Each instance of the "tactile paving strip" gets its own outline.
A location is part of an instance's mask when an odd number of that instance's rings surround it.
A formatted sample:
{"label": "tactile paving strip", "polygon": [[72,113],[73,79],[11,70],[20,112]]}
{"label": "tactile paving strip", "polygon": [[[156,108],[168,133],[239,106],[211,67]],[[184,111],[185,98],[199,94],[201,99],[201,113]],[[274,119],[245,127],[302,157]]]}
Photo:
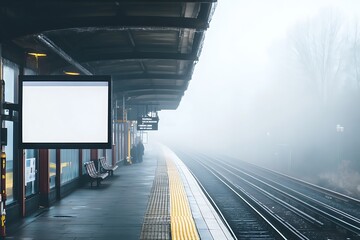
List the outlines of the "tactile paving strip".
{"label": "tactile paving strip", "polygon": [[144,219],[140,239],[143,240],[158,240],[171,239],[170,232],[170,209],[169,202],[170,204],[169,189],[169,183],[166,163],[164,159],[160,158],[158,161],[157,166],[156,173],[150,195],[149,203],[147,209]]}
{"label": "tactile paving strip", "polygon": [[184,186],[177,168],[173,161],[168,157],[166,161],[168,169],[169,182],[170,188],[169,187],[170,197],[170,202],[171,210],[170,208],[171,216],[171,233],[172,239],[177,240],[200,240],[197,230],[192,214],[187,196],[185,191]]}

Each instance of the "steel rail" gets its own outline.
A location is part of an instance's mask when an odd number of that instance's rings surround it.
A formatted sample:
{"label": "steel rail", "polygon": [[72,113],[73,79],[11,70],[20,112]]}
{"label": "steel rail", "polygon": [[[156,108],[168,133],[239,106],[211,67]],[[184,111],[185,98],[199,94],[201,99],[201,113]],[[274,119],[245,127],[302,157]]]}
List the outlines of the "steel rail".
{"label": "steel rail", "polygon": [[[220,165],[218,165],[222,168],[232,174],[236,177],[247,183],[249,186],[257,190],[272,200],[286,208],[305,220],[312,224],[313,224],[319,227],[323,227],[324,223],[318,220],[301,210],[295,207],[281,199],[277,197],[268,191],[245,179],[232,172]],[[280,189],[274,188],[270,185],[268,185],[260,180],[256,179],[264,184],[268,187],[270,187],[277,191],[282,192]]]}
{"label": "steel rail", "polygon": [[330,196],[342,201],[349,203],[356,204],[360,206],[360,200],[350,196],[322,187],[294,177],[269,169],[263,168],[253,164],[249,163],[246,163],[257,169],[268,172],[274,175],[274,176],[279,175],[286,178],[290,179],[294,182],[316,190]]}
{"label": "steel rail", "polygon": [[[220,173],[215,169],[206,165],[202,162],[198,160],[195,160],[205,168],[218,179],[233,192],[244,202],[256,213],[279,235],[277,236],[283,239],[304,239],[302,240],[309,239],[305,235],[301,234],[298,230],[277,215],[272,212],[271,210],[256,199],[239,186],[231,182],[227,177]],[[286,234],[285,236],[284,231]]]}
{"label": "steel rail", "polygon": [[[277,182],[270,179],[267,179],[252,171],[248,171],[252,173],[247,175],[252,178],[255,174],[258,177],[265,179],[266,181],[278,186],[296,195],[314,203],[327,210],[332,211],[337,214],[341,217],[349,219],[349,221],[353,222],[353,224],[357,225],[357,223],[360,227],[360,219],[352,215],[334,207],[322,202],[322,201],[315,199],[293,189],[283,185],[283,184]],[[237,171],[242,171],[244,174],[248,174],[243,171],[237,169]],[[317,192],[316,189],[311,188]],[[230,165],[229,165],[229,167],[234,167]]]}
{"label": "steel rail", "polygon": [[[223,167],[223,163],[224,164],[233,169],[247,175],[256,181],[260,182],[265,185],[282,194],[306,206],[312,210],[317,214],[325,218],[339,226],[357,235],[360,235],[360,219],[359,219],[337,209],[333,207],[323,203],[320,201],[312,198],[294,190],[282,185],[286,189],[296,195],[306,199],[307,201],[302,200],[297,197],[292,195],[289,193],[279,189],[275,187],[270,184],[258,179],[253,176],[226,163],[222,162],[216,164],[221,167],[225,170],[237,177],[240,177],[236,174]],[[317,208],[313,205],[315,202],[318,206]],[[213,159],[210,161],[214,162],[217,161]],[[273,182],[275,181],[269,180],[267,180]],[[312,204],[308,203],[312,201]],[[282,184],[276,183],[278,185]]]}

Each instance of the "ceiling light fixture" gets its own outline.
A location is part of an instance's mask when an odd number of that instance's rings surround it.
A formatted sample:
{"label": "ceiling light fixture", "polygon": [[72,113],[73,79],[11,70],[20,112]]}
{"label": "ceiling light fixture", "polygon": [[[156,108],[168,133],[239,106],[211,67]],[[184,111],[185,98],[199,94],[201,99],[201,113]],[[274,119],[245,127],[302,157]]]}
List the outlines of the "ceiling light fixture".
{"label": "ceiling light fixture", "polygon": [[36,58],[41,57],[45,57],[48,55],[45,53],[40,53],[30,52],[27,54],[35,57]]}
{"label": "ceiling light fixture", "polygon": [[81,74],[78,72],[73,72],[65,71],[63,72],[67,75],[71,75],[76,76]]}
{"label": "ceiling light fixture", "polygon": [[38,58],[41,57],[45,57],[48,55],[45,53],[39,53],[33,52],[29,52],[28,55],[33,56],[35,57],[36,61],[36,67],[38,70]]}

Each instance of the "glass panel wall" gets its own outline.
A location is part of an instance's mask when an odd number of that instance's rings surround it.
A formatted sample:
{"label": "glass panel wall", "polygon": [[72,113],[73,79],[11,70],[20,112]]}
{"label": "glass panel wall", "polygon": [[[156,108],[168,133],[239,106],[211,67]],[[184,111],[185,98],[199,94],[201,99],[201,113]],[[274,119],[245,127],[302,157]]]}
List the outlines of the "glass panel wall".
{"label": "glass panel wall", "polygon": [[83,150],[82,155],[82,159],[83,167],[82,165],[83,170],[82,172],[84,176],[86,173],[86,171],[84,163],[89,162],[91,157],[91,153],[90,149],[83,149],[82,152]]}
{"label": "glass panel wall", "polygon": [[61,185],[62,185],[78,177],[79,177],[79,150],[75,149],[61,149],[61,154],[60,152],[61,158],[61,167],[60,171],[61,175]]}
{"label": "glass panel wall", "polygon": [[120,125],[120,159],[118,159],[119,161],[124,160],[126,159],[125,150],[125,125],[126,124],[122,123]]}
{"label": "glass panel wall", "polygon": [[13,103],[15,102],[15,82],[17,79],[19,73],[18,66],[15,64],[7,60],[4,60],[4,71],[5,91],[5,101]]}
{"label": "glass panel wall", "polygon": [[26,149],[25,152],[25,192],[26,196],[29,196],[37,193],[38,191],[37,163],[38,155],[38,150],[30,149]]}
{"label": "glass panel wall", "polygon": [[119,123],[116,123],[115,134],[115,140],[116,138],[115,147],[115,160],[116,162],[120,160],[120,148],[121,144],[120,140],[120,136]]}
{"label": "glass panel wall", "polygon": [[104,149],[98,149],[98,158],[105,157],[104,153]]}
{"label": "glass panel wall", "polygon": [[[5,152],[7,157],[6,164],[7,164],[6,169],[6,183],[7,199],[7,203],[11,203],[15,200],[13,192],[14,188],[14,179],[17,179],[14,175],[14,168],[13,170],[14,162],[14,126],[13,122],[9,121],[5,121],[5,128],[7,128],[8,134],[7,145],[5,148]],[[17,65],[9,61],[4,59],[3,64],[4,62],[3,69],[3,75],[5,83],[5,102],[16,103],[15,98],[15,88],[17,80],[17,77],[19,73],[19,69]],[[7,112],[4,113],[7,114]]]}
{"label": "glass panel wall", "polygon": [[56,184],[56,150],[54,149],[49,149],[49,185],[50,189],[51,189],[55,188]]}
{"label": "glass panel wall", "polygon": [[[104,150],[105,149],[98,149],[98,159],[102,157],[105,157]],[[97,161],[95,165],[96,167],[97,165],[97,170],[100,171],[100,164],[99,166]]]}
{"label": "glass panel wall", "polygon": [[14,188],[14,173],[13,169],[14,157],[13,159],[14,154],[13,139],[13,135],[14,127],[13,122],[7,121],[5,121],[5,128],[7,128],[8,136],[7,142],[7,146],[5,146],[6,160],[6,186],[7,198],[7,202],[10,203],[14,201],[14,196],[13,192]]}
{"label": "glass panel wall", "polygon": [[110,164],[108,165],[112,165],[112,149],[107,149],[105,150],[106,152],[106,161]]}

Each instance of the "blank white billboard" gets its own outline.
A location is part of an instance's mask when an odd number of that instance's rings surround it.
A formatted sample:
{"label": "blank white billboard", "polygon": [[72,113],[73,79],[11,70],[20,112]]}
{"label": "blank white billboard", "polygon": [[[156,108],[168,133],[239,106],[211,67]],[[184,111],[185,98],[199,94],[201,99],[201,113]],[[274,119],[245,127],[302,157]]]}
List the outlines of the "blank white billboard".
{"label": "blank white billboard", "polygon": [[104,76],[20,76],[21,122],[21,145],[26,148],[107,148],[111,146],[110,126],[110,77]]}

